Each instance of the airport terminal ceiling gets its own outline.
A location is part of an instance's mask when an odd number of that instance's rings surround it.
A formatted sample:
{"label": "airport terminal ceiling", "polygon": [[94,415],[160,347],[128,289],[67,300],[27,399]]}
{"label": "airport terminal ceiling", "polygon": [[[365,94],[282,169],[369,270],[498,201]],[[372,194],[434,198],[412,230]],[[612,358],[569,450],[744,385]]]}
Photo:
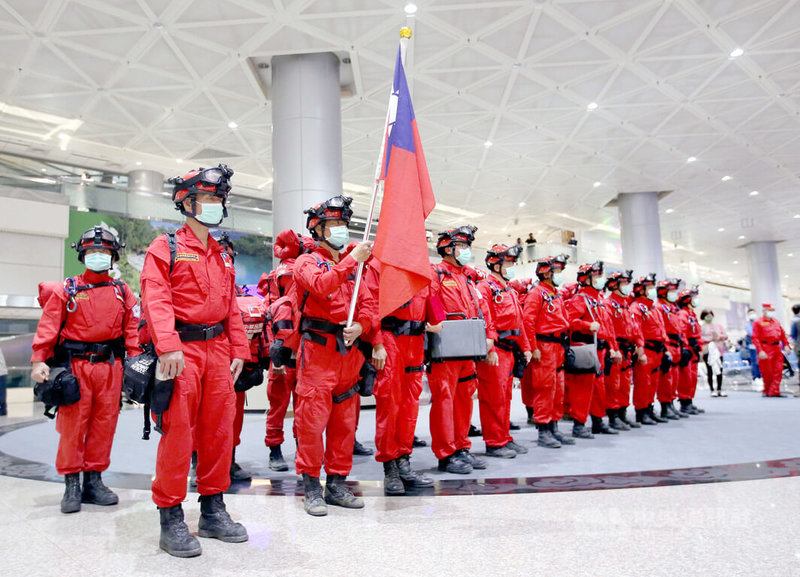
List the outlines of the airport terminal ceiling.
{"label": "airport terminal ceiling", "polygon": [[[732,0],[461,0],[417,0],[415,14],[406,15],[404,0],[0,0],[0,152],[37,158],[65,166],[94,167],[122,175],[140,167],[172,176],[195,166],[225,161],[237,171],[236,181],[253,195],[271,199],[270,92],[252,62],[264,63],[277,54],[332,51],[343,57],[342,131],[345,190],[365,207],[374,173],[400,26],[413,27],[406,65],[421,136],[440,209],[431,217],[432,228],[469,221],[480,226],[478,243],[510,239],[547,229],[596,230],[614,235],[619,225],[615,208],[607,206],[619,192],[672,191],[659,204],[666,265],[691,262],[714,269],[720,282],[735,282],[748,276],[742,245],[755,240],[778,240],[781,275],[800,279],[800,201],[800,155],[800,2],[793,0],[736,1]],[[797,291],[796,279],[784,289]]]}

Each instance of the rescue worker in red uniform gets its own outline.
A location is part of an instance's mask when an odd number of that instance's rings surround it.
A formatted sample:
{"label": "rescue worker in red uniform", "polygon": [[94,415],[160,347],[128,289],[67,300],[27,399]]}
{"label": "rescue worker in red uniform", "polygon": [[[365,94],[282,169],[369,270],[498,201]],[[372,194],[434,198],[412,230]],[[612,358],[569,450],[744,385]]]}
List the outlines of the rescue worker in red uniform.
{"label": "rescue worker in red uniform", "polygon": [[[113,262],[117,262],[122,246],[112,232],[98,226],[86,231],[74,246],[78,252],[78,259],[87,266],[85,272],[64,282],[64,287],[53,291],[45,303],[33,342],[32,377],[39,384],[50,378],[50,367],[65,366],[77,379],[80,386],[80,400],[73,404],[60,407],[57,412],[56,428],[60,435],[56,464],[57,472],[65,477],[65,490],[61,505],[62,513],[80,512],[82,502],[106,506],[118,504],[118,496],[104,485],[100,474],[109,467],[113,439],[119,414],[124,355],[135,356],[140,353],[136,328],[138,321],[136,310],[137,300],[129,286],[121,281],[114,281],[109,274]],[[79,480],[83,471],[83,489]]]}
{"label": "rescue worker in red uniform", "polygon": [[[473,407],[473,395],[477,388],[477,371],[476,362],[472,360],[445,360],[431,363],[429,382],[431,393],[430,427],[432,438],[432,450],[439,461],[438,470],[458,474],[469,474],[475,469],[484,469],[486,465],[484,461],[470,453],[471,443],[468,437]],[[471,247],[477,227],[463,226],[438,233],[437,251],[442,258],[441,263],[433,265],[432,295],[440,299],[448,320],[481,318],[485,321],[488,355],[485,361],[491,365],[498,365],[497,352],[493,350],[496,334],[489,309],[474,285],[465,274],[464,269],[471,259]]]}
{"label": "rescue worker in red uniform", "polygon": [[644,349],[636,347],[636,329],[632,315],[629,309],[629,297],[632,291],[633,270],[613,272],[607,276],[606,289],[610,293],[605,300],[606,312],[613,324],[618,348],[622,357],[622,362],[611,364],[607,369],[605,378],[607,402],[609,407],[607,413],[610,427],[619,430],[628,430],[641,427],[638,423],[627,419],[627,409],[630,404],[630,397],[632,377],[632,368],[636,355],[644,359]]}
{"label": "rescue worker in red uniform", "polygon": [[538,285],[530,289],[524,301],[523,325],[532,349],[532,357],[521,379],[522,399],[528,413],[528,420],[534,422],[538,430],[537,446],[548,448],[559,448],[563,445],[575,445],[574,439],[560,435],[557,425],[564,413],[564,355],[568,340],[568,323],[563,299],[556,288],[563,283],[563,272],[569,256],[563,255],[545,258],[537,262],[536,273],[539,280]]}
{"label": "rescue worker in red uniform", "polygon": [[[297,379],[295,406],[295,430],[298,443],[295,467],[297,474],[303,476],[306,512],[314,516],[327,515],[327,504],[350,508],[364,508],[363,500],[353,495],[344,482],[351,469],[357,419],[358,403],[354,387],[365,359],[356,342],[363,333],[369,331],[374,313],[372,296],[363,282],[360,288],[353,325],[346,326],[358,263],[368,260],[371,250],[371,242],[361,242],[345,257],[341,252],[348,246],[349,236],[348,228],[352,213],[350,197],[336,196],[307,210],[307,227],[319,245],[310,253],[299,256],[295,262],[293,276],[295,282],[289,291],[301,315],[299,329],[303,336],[298,354]],[[319,479],[323,461],[327,477],[324,498]]]}
{"label": "rescue worker in red uniform", "polygon": [[[612,323],[606,315],[601,292],[605,286],[604,267],[602,260],[594,263],[581,265],[578,270],[577,279],[579,286],[574,296],[567,300],[565,307],[570,327],[570,340],[572,344],[597,342],[597,350],[599,362],[599,373],[566,374],[566,388],[571,416],[573,420],[573,437],[589,439],[593,438],[593,433],[619,434],[602,420],[606,409],[604,378],[604,370],[607,350],[613,362],[618,362],[618,352]],[[591,432],[585,428],[585,423],[591,411],[592,427]]]}
{"label": "rescue worker in red uniform", "polygon": [[498,357],[498,365],[491,365],[482,362],[477,364],[479,412],[483,438],[486,445],[486,456],[513,458],[518,454],[528,453],[528,449],[516,443],[510,433],[510,417],[513,379],[516,371],[522,371],[531,358],[531,349],[523,323],[522,309],[517,292],[509,285],[514,273],[514,267],[523,247],[496,244],[486,252],[485,262],[490,274],[478,284],[478,289],[488,305],[497,336],[494,347]]}
{"label": "rescue worker in red uniform", "polygon": [[159,360],[155,382],[174,380],[169,406],[162,416],[163,433],[158,448],[155,477],[152,486],[153,500],[159,509],[161,524],[160,547],[173,556],[189,557],[201,554],[200,544],[185,524],[181,503],[185,498],[193,444],[198,452],[197,483],[201,506],[198,536],[229,542],[244,542],[249,538],[244,527],[232,521],[225,508],[222,494],[229,488],[236,398],[233,386],[251,353],[236,300],[235,275],[232,258],[209,233],[209,228],[219,226],[227,212],[225,205],[233,172],[222,164],[215,168],[194,170],[182,177],[169,179],[174,186],[172,198],[176,208],[187,217],[185,225],[175,233],[174,248],[168,235],[157,236],[147,251],[141,276],[142,308]]}
{"label": "rescue worker in red uniform", "polygon": [[783,368],[783,353],[782,348],[789,348],[789,343],[784,330],[780,323],[775,317],[775,309],[771,303],[762,303],[762,316],[753,323],[753,342],[758,352],[758,363],[764,384],[762,395],[768,397],[784,397],[780,390]]}
{"label": "rescue worker in red uniform", "polygon": [[[268,467],[275,471],[288,471],[288,466],[282,453],[281,446],[284,441],[284,426],[285,416],[295,391],[297,377],[296,368],[296,359],[292,358],[282,367],[271,367],[268,374],[267,395],[269,406],[266,417],[266,425],[265,444],[269,451]],[[263,275],[259,285],[259,291],[264,297],[265,309],[282,297],[288,295],[293,281],[293,271],[296,258],[301,254],[314,250],[315,246],[313,239],[297,234],[290,228],[279,233],[275,238],[273,249],[274,257],[280,260],[280,264],[267,275]]]}
{"label": "rescue worker in red uniform", "polygon": [[691,289],[685,289],[680,292],[678,297],[679,315],[680,323],[683,339],[687,346],[682,352],[679,371],[678,396],[680,407],[680,412],[690,415],[694,415],[706,412],[694,405],[693,400],[696,390],[698,374],[698,364],[701,359],[701,351],[704,343],[702,336],[701,327],[695,311],[697,304],[698,290],[696,286]]}
{"label": "rescue worker in red uniform", "polygon": [[665,343],[667,339],[662,316],[656,308],[657,291],[655,273],[650,273],[646,276],[640,277],[634,282],[633,293],[634,298],[630,306],[634,320],[638,328],[637,345],[638,350],[644,349],[644,355],[637,354],[639,362],[634,365],[633,384],[633,402],[636,413],[636,421],[644,425],[652,425],[668,422],[654,413],[653,404],[660,378],[660,373],[663,356],[667,354]]}
{"label": "rescue worker in red uniform", "polygon": [[[430,287],[425,287],[402,306],[381,320],[377,315],[373,320],[373,333],[370,339],[373,344],[372,362],[378,372],[374,387],[376,432],[375,436],[376,458],[384,467],[384,492],[388,495],[403,495],[407,487],[424,488],[433,486],[433,480],[412,470],[410,460],[414,445],[414,435],[419,409],[419,398],[423,389],[422,375],[425,369],[425,332],[440,332],[442,318],[438,318],[430,304]],[[376,269],[370,267],[366,273],[365,280],[375,300],[378,300],[380,280]]]}
{"label": "rescue worker in red uniform", "polygon": [[659,374],[659,383],[657,393],[661,408],[660,416],[664,419],[676,420],[689,417],[687,413],[681,414],[675,410],[673,403],[677,395],[677,389],[679,381],[679,367],[682,351],[688,345],[683,340],[677,303],[680,279],[666,279],[657,283],[656,287],[658,296],[657,307],[662,317],[667,337],[666,347],[671,361],[664,364]]}

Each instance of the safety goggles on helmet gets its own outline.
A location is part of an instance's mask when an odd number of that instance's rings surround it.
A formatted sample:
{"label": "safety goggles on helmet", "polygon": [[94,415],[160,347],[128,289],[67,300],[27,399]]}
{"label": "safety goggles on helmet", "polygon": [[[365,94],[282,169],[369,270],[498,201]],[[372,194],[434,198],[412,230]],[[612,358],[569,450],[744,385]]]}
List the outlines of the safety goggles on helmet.
{"label": "safety goggles on helmet", "polygon": [[577,277],[578,282],[586,282],[593,275],[602,275],[604,271],[604,265],[603,261],[595,261],[594,263],[581,265],[578,270]]}
{"label": "safety goggles on helmet", "polygon": [[304,211],[304,214],[308,214],[306,227],[316,239],[314,229],[320,222],[324,222],[330,220],[342,220],[349,224],[353,214],[351,207],[352,198],[342,195],[338,195],[318,204],[311,208]]}
{"label": "safety goggles on helmet", "polygon": [[684,289],[679,293],[677,302],[681,305],[687,305],[695,298],[699,295],[699,290],[697,284],[690,289]]}
{"label": "safety goggles on helmet", "polygon": [[458,227],[458,228],[440,232],[438,236],[437,249],[442,249],[450,246],[454,246],[456,242],[462,242],[471,245],[474,240],[474,235],[477,230],[477,226],[467,225]]}
{"label": "safety goggles on helmet", "polygon": [[486,252],[485,263],[491,269],[492,265],[502,264],[505,259],[513,262],[517,262],[522,250],[522,246],[516,245],[509,247],[503,244],[495,244]]}
{"label": "safety goggles on helmet", "polygon": [[[226,204],[228,194],[231,189],[230,178],[235,173],[224,164],[220,164],[215,168],[206,169],[202,168],[191,171],[182,177],[172,177],[167,181],[174,186],[173,190],[172,199],[175,204],[176,209],[186,216],[197,217],[197,194],[209,194],[222,199],[223,213],[223,218],[228,216]],[[183,202],[188,197],[191,201],[191,212],[187,212],[184,207]]]}
{"label": "safety goggles on helmet", "polygon": [[566,266],[569,256],[565,254],[560,254],[553,257],[547,257],[537,262],[536,273],[537,277],[541,280],[546,273],[553,271],[559,266],[562,271]]}
{"label": "safety goggles on helmet", "polygon": [[681,279],[674,278],[670,279],[665,279],[660,281],[656,284],[657,292],[659,296],[664,295],[671,290],[677,290],[678,286],[680,285]]}
{"label": "safety goggles on helmet", "polygon": [[96,226],[83,233],[77,243],[72,243],[72,247],[78,252],[79,261],[83,263],[86,251],[90,249],[107,249],[111,251],[114,262],[119,261],[119,251],[125,247],[110,230],[100,226]]}
{"label": "safety goggles on helmet", "polygon": [[634,281],[633,286],[634,293],[637,294],[641,293],[644,294],[647,285],[656,285],[656,273],[650,273],[646,275],[638,278]]}
{"label": "safety goggles on helmet", "polygon": [[629,269],[630,270],[616,271],[609,274],[606,279],[605,288],[612,291],[618,289],[622,282],[626,282],[630,283],[633,277],[633,270]]}

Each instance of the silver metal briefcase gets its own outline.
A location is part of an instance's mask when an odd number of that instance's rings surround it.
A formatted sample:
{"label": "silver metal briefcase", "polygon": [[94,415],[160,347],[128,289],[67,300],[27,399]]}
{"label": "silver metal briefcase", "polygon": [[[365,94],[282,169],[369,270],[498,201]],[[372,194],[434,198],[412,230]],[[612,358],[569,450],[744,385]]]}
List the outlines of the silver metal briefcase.
{"label": "silver metal briefcase", "polygon": [[428,333],[430,354],[431,360],[453,360],[484,359],[488,354],[486,338],[486,326],[483,319],[466,319],[462,320],[455,320],[443,321],[442,330],[439,334]]}

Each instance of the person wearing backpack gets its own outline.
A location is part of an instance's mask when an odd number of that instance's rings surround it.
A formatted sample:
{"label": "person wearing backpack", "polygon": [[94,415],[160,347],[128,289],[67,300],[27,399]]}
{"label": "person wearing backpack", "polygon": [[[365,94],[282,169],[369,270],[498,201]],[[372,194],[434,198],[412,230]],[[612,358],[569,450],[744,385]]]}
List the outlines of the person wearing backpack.
{"label": "person wearing backpack", "polygon": [[[66,487],[61,504],[62,513],[80,512],[82,502],[106,506],[118,504],[118,496],[104,485],[100,474],[109,467],[111,450],[119,412],[124,354],[132,357],[139,354],[137,332],[137,300],[130,287],[122,281],[115,281],[108,275],[113,263],[118,261],[122,245],[110,230],[97,226],[86,231],[73,246],[78,251],[78,260],[86,266],[86,272],[65,280],[64,285],[47,296],[33,342],[32,379],[40,384],[50,377],[51,368],[62,366],[76,377],[80,385],[80,398],[76,403],[58,407],[56,426],[60,436],[56,464],[57,473],[64,475]],[[83,488],[79,477],[83,471]]]}
{"label": "person wearing backpack", "polygon": [[[290,295],[300,314],[299,331],[302,336],[297,355],[297,383],[295,391],[295,431],[298,444],[295,463],[295,472],[303,477],[305,511],[312,516],[327,515],[327,504],[348,508],[364,508],[363,500],[353,495],[344,482],[352,467],[358,405],[358,399],[355,395],[359,374],[366,359],[358,346],[361,333],[369,332],[374,312],[374,301],[365,283],[361,283],[353,324],[346,326],[354,289],[357,265],[370,257],[372,242],[359,242],[347,255],[343,254],[349,242],[349,225],[352,214],[350,197],[337,196],[306,210],[307,227],[318,244],[311,253],[300,255],[295,262]],[[327,475],[324,497],[319,478],[323,463]]]}
{"label": "person wearing backpack", "polygon": [[169,181],[174,187],[172,197],[176,209],[186,216],[186,222],[172,237],[161,235],[148,247],[141,276],[143,316],[149,328],[158,358],[155,389],[162,383],[173,383],[168,405],[161,417],[163,433],[159,443],[152,492],[153,499],[159,510],[161,525],[160,547],[173,556],[190,557],[202,554],[200,543],[188,530],[180,503],[185,499],[193,444],[198,448],[197,485],[201,507],[198,536],[229,542],[247,542],[247,530],[240,524],[232,521],[225,508],[223,493],[229,488],[236,396],[233,387],[251,353],[237,301],[233,259],[209,233],[209,228],[219,226],[227,213],[226,202],[233,172],[223,164],[216,168],[195,170]]}

